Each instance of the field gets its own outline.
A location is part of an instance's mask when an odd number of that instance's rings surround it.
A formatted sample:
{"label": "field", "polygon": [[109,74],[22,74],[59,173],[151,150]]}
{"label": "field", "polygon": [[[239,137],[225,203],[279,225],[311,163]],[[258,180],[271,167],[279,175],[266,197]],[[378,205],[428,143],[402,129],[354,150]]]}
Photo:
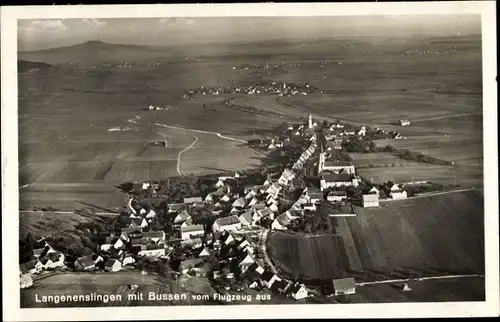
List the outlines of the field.
{"label": "field", "polygon": [[355,208],[356,217],[331,218],[335,235],[320,237],[279,232],[270,234],[268,249],[273,261],[285,274],[315,280],[325,280],[348,271],[363,280],[393,278],[400,278],[406,276],[428,276],[448,274],[480,274],[484,272],[484,229],[483,200],[481,195],[475,191],[463,191],[382,203],[379,208]]}
{"label": "field", "polygon": [[442,166],[423,164],[416,166],[393,167],[391,166],[385,167],[362,168],[357,171],[359,175],[376,183],[381,183],[389,181],[400,183],[405,183],[423,181],[430,181],[439,184],[460,184],[464,187],[478,187],[482,186],[483,180],[483,174],[475,168],[450,166]]}
{"label": "field", "polygon": [[411,292],[403,292],[398,287],[402,283],[370,285],[362,286],[356,288],[356,294],[348,296],[348,303],[371,303],[404,302],[434,302],[475,301],[485,301],[485,281],[484,277],[466,277],[468,278],[455,279],[412,281],[407,283],[412,290]]}
{"label": "field", "polygon": [[98,183],[84,182],[82,183],[38,183],[21,189],[20,198],[19,210],[28,210],[38,208],[50,207],[60,211],[72,211],[76,209],[91,208],[98,212],[118,212],[123,209],[128,198],[124,193],[115,186],[104,183]]}

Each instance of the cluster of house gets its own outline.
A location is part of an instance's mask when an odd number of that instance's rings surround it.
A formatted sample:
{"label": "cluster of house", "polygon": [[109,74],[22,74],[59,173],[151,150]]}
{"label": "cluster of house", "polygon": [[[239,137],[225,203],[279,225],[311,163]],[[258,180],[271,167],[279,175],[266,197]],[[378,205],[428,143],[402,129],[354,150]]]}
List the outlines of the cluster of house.
{"label": "cluster of house", "polygon": [[[249,283],[249,288],[254,289],[261,289],[266,288],[273,292],[280,294],[299,300],[308,297],[309,293],[303,284],[285,280],[265,268],[261,260],[257,259],[255,255],[255,249],[248,241],[244,235],[239,235],[225,230],[221,232],[214,232],[211,237],[204,245],[201,245],[198,257],[182,261],[179,266],[179,273],[200,276],[207,276],[211,271],[213,275],[213,279],[219,280],[224,278],[230,280],[234,279],[236,274],[244,276]],[[208,257],[214,257],[218,258],[217,264],[213,265],[204,259]]]}
{"label": "cluster of house", "polygon": [[65,258],[64,254],[53,249],[45,240],[38,241],[41,243],[41,247],[33,249],[33,260],[20,264],[21,288],[26,288],[32,286],[32,275],[41,273],[46,270],[52,270],[58,268],[65,267]]}
{"label": "cluster of house", "polygon": [[[373,186],[370,190],[363,194],[363,207],[378,207],[380,198],[380,190]],[[386,187],[386,190],[388,190],[388,195],[390,199],[396,200],[407,199],[407,193],[401,185],[396,184],[392,184],[390,187]]]}
{"label": "cluster of house", "polygon": [[[286,63],[284,62],[276,64],[245,64],[238,66],[233,66],[232,70],[238,69],[242,69],[247,70],[251,68],[258,69],[266,69],[273,68],[277,69],[278,68],[293,67],[308,66],[318,65],[323,66],[330,64],[330,62],[328,61],[313,61],[315,62],[295,63]],[[302,46],[305,44],[301,45]]]}
{"label": "cluster of house", "polygon": [[247,95],[256,94],[276,94],[279,96],[284,96],[307,95],[316,92],[317,89],[313,86],[309,84],[279,83],[275,82],[271,82],[266,84],[257,84],[239,85],[232,87],[205,87],[201,86],[200,88],[189,90],[183,97],[187,99],[192,97],[195,95],[209,95],[232,94],[249,94]]}

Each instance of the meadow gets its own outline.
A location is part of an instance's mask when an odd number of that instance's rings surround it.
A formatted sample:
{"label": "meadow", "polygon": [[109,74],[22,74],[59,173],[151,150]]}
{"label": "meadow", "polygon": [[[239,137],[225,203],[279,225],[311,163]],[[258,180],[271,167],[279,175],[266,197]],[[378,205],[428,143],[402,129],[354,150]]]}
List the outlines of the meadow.
{"label": "meadow", "polygon": [[333,277],[355,276],[358,281],[365,281],[394,278],[417,277],[454,274],[484,274],[484,233],[483,197],[475,191],[464,191],[381,203],[379,208],[367,208],[355,207],[356,217],[342,217],[332,218],[333,235],[303,235],[286,232],[272,232],[268,240],[268,250],[273,262],[283,274],[315,282],[328,280]]}

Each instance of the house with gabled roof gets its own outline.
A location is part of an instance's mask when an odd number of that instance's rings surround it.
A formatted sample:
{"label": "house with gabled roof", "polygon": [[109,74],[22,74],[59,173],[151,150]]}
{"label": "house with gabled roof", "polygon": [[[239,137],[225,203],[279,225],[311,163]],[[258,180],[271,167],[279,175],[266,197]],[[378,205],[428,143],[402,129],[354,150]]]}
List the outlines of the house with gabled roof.
{"label": "house with gabled roof", "polygon": [[181,224],[189,218],[191,217],[189,213],[185,208],[184,210],[177,214],[177,215],[174,220],[174,224]]}
{"label": "house with gabled roof", "polygon": [[181,247],[188,247],[192,249],[195,249],[203,246],[203,242],[201,238],[197,237],[198,238],[194,238],[183,240],[181,242]]}
{"label": "house with gabled roof", "polygon": [[203,202],[202,198],[200,197],[187,197],[189,198],[184,198],[184,204],[191,204],[197,202]]}
{"label": "house with gabled roof", "polygon": [[80,271],[89,271],[95,269],[95,265],[96,263],[94,260],[92,255],[87,255],[81,257],[77,259],[74,263],[75,270]]}
{"label": "house with gabled roof", "polygon": [[334,294],[335,296],[344,295],[355,294],[355,286],[356,288],[355,279],[352,277],[348,278],[336,279],[333,279],[333,284]]}
{"label": "house with gabled roof", "polygon": [[237,215],[233,215],[226,217],[222,218],[218,218],[214,223],[212,227],[213,232],[214,231],[228,231],[239,230],[241,227],[241,223]]}
{"label": "house with gabled roof", "polygon": [[114,272],[118,271],[122,269],[122,265],[120,261],[116,259],[113,258],[109,258],[105,263],[104,268],[106,271]]}
{"label": "house with gabled roof", "polygon": [[296,300],[300,300],[308,297],[309,294],[307,290],[303,284],[294,284],[290,285],[287,285],[287,287],[285,293]]}
{"label": "house with gabled roof", "polygon": [[357,186],[357,182],[355,178],[350,174],[324,174],[320,182],[322,190],[335,187],[352,186]]}
{"label": "house with gabled roof", "polygon": [[251,211],[247,211],[238,217],[243,227],[244,226],[251,226],[253,223],[253,218],[252,213]]}
{"label": "house with gabled roof", "polygon": [[345,191],[330,191],[327,196],[327,200],[330,202],[343,202],[347,201],[347,192]]}
{"label": "house with gabled roof", "polygon": [[203,225],[190,225],[192,226],[188,226],[182,227],[180,228],[181,238],[181,239],[186,240],[184,239],[189,239],[192,237],[204,236],[205,232]]}
{"label": "house with gabled roof", "polygon": [[148,245],[147,244],[146,249],[142,249],[138,252],[138,256],[145,257],[158,257],[166,255],[166,250],[164,246],[160,245]]}
{"label": "house with gabled roof", "polygon": [[181,225],[181,227],[185,227],[194,225],[194,223],[192,219],[192,217],[190,217],[186,219]]}
{"label": "house with gabled roof", "polygon": [[242,197],[238,199],[233,202],[232,205],[235,208],[242,208],[244,207],[246,203],[246,199],[243,197]]}
{"label": "house with gabled roof", "polygon": [[199,254],[198,257],[208,257],[212,255],[213,251],[207,247],[205,246]]}

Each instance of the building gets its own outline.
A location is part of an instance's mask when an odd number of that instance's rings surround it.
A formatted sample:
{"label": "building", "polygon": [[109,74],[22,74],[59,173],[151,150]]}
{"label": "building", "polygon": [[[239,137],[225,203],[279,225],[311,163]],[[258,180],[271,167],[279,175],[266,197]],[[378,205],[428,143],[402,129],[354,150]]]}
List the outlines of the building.
{"label": "building", "polygon": [[323,172],[324,171],[329,171],[335,173],[339,173],[350,174],[355,175],[355,167],[351,163],[347,161],[333,160],[327,160],[324,152],[323,151],[320,155],[318,165],[319,163],[319,173]]}
{"label": "building", "polygon": [[399,120],[400,125],[403,126],[408,126],[410,125],[410,121],[406,119],[401,119],[403,120]]}
{"label": "building", "polygon": [[390,197],[393,199],[406,199],[407,197],[407,192],[401,189],[397,184],[393,184],[391,188],[390,189]]}
{"label": "building", "polygon": [[319,189],[315,188],[305,188],[308,190],[305,190],[306,195],[311,203],[316,203],[320,202],[324,200],[324,196],[323,192]]}
{"label": "building", "polygon": [[74,263],[75,270],[80,271],[89,271],[95,269],[95,265],[96,263],[93,259],[92,255],[86,255],[88,256],[83,256],[77,259]]}
{"label": "building", "polygon": [[250,266],[254,264],[255,262],[255,260],[251,254],[247,254],[247,256],[240,262],[238,266],[240,267],[242,273],[246,272]]}
{"label": "building", "polygon": [[225,231],[231,231],[240,229],[242,224],[241,223],[239,219],[236,215],[232,215],[232,216],[222,218],[218,218],[214,223],[212,227],[212,230],[216,232]]}
{"label": "building", "polygon": [[160,241],[164,241],[166,236],[165,237],[165,233],[162,231],[148,231],[150,232],[145,232],[142,234],[142,238],[145,238],[154,242],[154,243],[158,243]]}
{"label": "building", "polygon": [[368,194],[376,194],[378,196],[380,195],[380,191],[374,186],[368,191]]}
{"label": "building", "polygon": [[203,199],[200,197],[192,197],[188,198],[184,198],[184,204],[191,204],[197,202],[203,202]]}
{"label": "building", "polygon": [[174,220],[174,224],[181,224],[189,218],[190,218],[190,215],[187,210],[184,210],[178,214],[177,215]]}
{"label": "building", "polygon": [[248,211],[239,216],[239,219],[243,227],[244,226],[251,226],[253,223],[253,219],[252,212],[250,211]]}
{"label": "building", "polygon": [[304,285],[302,284],[296,284],[287,287],[285,292],[290,295],[290,296],[296,300],[300,300],[308,297],[308,292]]}
{"label": "building", "polygon": [[364,194],[363,197],[363,207],[378,207],[379,205],[379,196],[376,194]]}
{"label": "building", "polygon": [[246,199],[243,197],[242,197],[238,199],[233,202],[232,205],[235,208],[242,208],[244,207],[246,203]]}
{"label": "building", "polygon": [[287,230],[287,226],[291,223],[292,219],[289,215],[287,211],[286,213],[281,214],[272,222],[271,227],[274,230]]}
{"label": "building", "polygon": [[181,235],[181,239],[184,240],[189,239],[193,237],[203,236],[205,233],[203,225],[192,225],[190,226],[181,227],[180,229]]}
{"label": "building", "polygon": [[327,196],[327,200],[330,202],[343,202],[347,201],[347,192],[345,191],[331,191]]}
{"label": "building", "polygon": [[104,268],[107,271],[114,272],[118,271],[122,269],[122,264],[118,260],[113,258],[109,258],[105,263]]}
{"label": "building", "polygon": [[321,180],[320,181],[321,189],[323,190],[329,188],[348,186],[357,186],[357,182],[356,180],[352,175],[348,174],[325,174]]}
{"label": "building", "polygon": [[312,129],[313,127],[312,115],[309,113],[308,116],[308,129]]}
{"label": "building", "polygon": [[160,246],[156,246],[156,247],[148,249],[148,248],[140,250],[138,253],[138,256],[145,257],[158,257],[166,255],[166,250],[165,248]]}
{"label": "building", "polygon": [[211,256],[212,254],[212,250],[211,250],[205,246],[202,250],[198,256],[200,257],[204,257]]}
{"label": "building", "polygon": [[344,295],[355,294],[355,279],[351,277],[352,278],[334,279],[333,280],[333,284],[334,294],[335,296]]}

